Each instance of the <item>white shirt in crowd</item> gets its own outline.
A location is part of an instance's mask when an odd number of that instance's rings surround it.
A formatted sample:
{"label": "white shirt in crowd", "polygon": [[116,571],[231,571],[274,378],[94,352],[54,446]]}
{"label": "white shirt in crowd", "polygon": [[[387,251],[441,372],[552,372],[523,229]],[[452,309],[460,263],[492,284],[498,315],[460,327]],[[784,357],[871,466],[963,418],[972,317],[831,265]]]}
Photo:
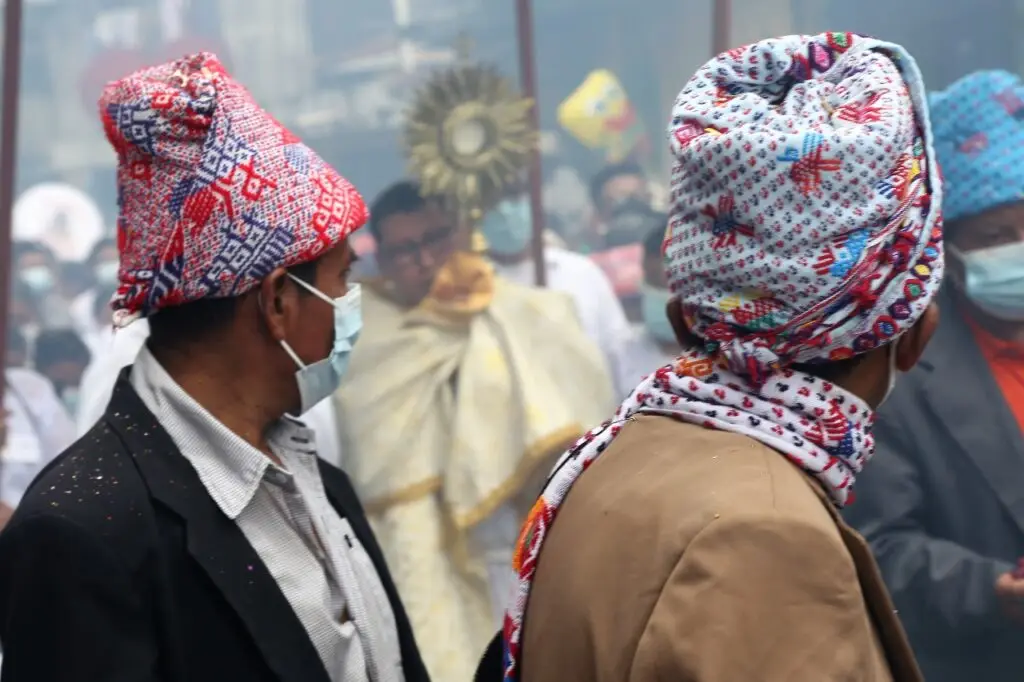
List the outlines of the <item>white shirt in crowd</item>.
{"label": "white shirt in crowd", "polygon": [[177,385],[144,346],[131,369],[131,384],[196,472],[205,489],[224,514],[235,522],[271,573],[314,644],[333,682],[403,682],[404,676],[394,613],[374,565],[348,523],[328,502],[319,468],[314,434],[300,422],[284,417],[268,433],[268,443],[280,465],[229,430]]}
{"label": "white shirt in crowd", "polygon": [[94,288],[81,294],[72,301],[69,310],[72,328],[80,337],[94,356],[105,348],[113,334],[112,325],[100,323],[95,313],[95,307],[98,293]]}
{"label": "white shirt in crowd", "polygon": [[[124,328],[110,334],[105,344],[93,356],[91,363],[83,375],[79,392],[79,406],[76,421],[77,435],[84,435],[102,418],[111,397],[115,383],[122,369],[134,362],[149,336],[149,325],[143,318]],[[332,400],[324,400],[302,417],[302,421],[316,433],[317,450],[324,459],[335,466],[341,466],[340,440]]]}
{"label": "white shirt in crowd", "polygon": [[40,470],[75,441],[75,426],[51,383],[42,375],[32,370],[23,368],[7,368],[5,372],[6,381],[3,406],[7,413],[7,440],[0,459],[0,501],[13,508],[17,506],[28,487]]}
{"label": "white shirt in crowd", "polygon": [[[606,359],[611,376],[616,383],[616,393],[623,397],[635,386],[635,382],[627,386],[617,383],[625,364],[624,347],[632,333],[630,326],[622,307],[607,277],[597,264],[587,257],[562,248],[547,246],[544,251],[546,268],[546,286],[551,289],[569,294],[574,300],[582,327],[589,337],[598,345]],[[531,287],[536,282],[534,263],[531,258],[514,264],[494,263],[496,273],[508,280]]]}
{"label": "white shirt in crowd", "polygon": [[518,584],[518,576],[512,568],[515,549],[519,537],[522,520],[513,504],[504,504],[497,508],[494,513],[470,529],[470,540],[482,558],[486,572],[493,618],[496,630],[503,626],[505,610],[514,595],[514,590]]}

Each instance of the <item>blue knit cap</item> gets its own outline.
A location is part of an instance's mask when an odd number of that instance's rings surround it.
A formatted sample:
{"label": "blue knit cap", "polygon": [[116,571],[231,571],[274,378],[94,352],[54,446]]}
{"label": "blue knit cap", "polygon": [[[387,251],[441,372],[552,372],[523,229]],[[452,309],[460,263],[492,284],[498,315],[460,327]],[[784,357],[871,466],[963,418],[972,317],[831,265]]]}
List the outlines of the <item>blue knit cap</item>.
{"label": "blue knit cap", "polygon": [[947,221],[976,215],[996,207],[1024,200],[1024,84],[1019,77],[1004,71],[978,71],[961,79],[942,92],[933,94],[930,100],[931,119],[935,150],[945,179],[943,209]]}

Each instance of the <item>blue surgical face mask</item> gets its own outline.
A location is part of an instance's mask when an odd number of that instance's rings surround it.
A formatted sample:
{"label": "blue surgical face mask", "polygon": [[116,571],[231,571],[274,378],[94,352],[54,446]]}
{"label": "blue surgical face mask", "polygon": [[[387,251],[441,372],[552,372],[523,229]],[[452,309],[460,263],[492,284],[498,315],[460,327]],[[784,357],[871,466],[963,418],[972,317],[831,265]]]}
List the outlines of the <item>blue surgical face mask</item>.
{"label": "blue surgical face mask", "polygon": [[514,255],[525,251],[530,242],[532,232],[531,205],[525,197],[503,201],[486,215],[480,227],[489,249],[497,254]]}
{"label": "blue surgical face mask", "polygon": [[333,299],[302,280],[288,275],[298,284],[317,297],[334,307],[334,342],[328,357],[308,365],[303,362],[286,341],[281,341],[282,346],[299,368],[296,375],[301,400],[300,415],[306,413],[317,404],[330,396],[338,389],[348,366],[352,349],[362,328],[361,305],[361,290],[358,284],[350,285],[346,294],[341,298]]}
{"label": "blue surgical face mask", "polygon": [[76,387],[68,387],[61,393],[60,397],[70,416],[76,417],[78,413],[80,399],[79,389]]}
{"label": "blue surgical face mask", "polygon": [[39,265],[26,268],[21,271],[19,275],[21,280],[34,294],[39,295],[47,294],[54,288],[55,282],[54,276],[50,268],[43,265]]}
{"label": "blue surgical face mask", "polygon": [[667,314],[667,306],[672,294],[668,289],[655,287],[642,282],[641,287],[641,309],[643,322],[650,336],[661,343],[675,343],[677,339]]}
{"label": "blue surgical face mask", "polygon": [[98,284],[104,288],[110,288],[114,287],[118,284],[119,264],[115,261],[110,261],[97,264],[94,270],[94,275]]}
{"label": "blue surgical face mask", "polygon": [[1014,322],[1024,322],[1024,241],[1010,244],[966,252],[962,252],[950,246],[946,247],[950,254],[962,262],[964,270],[964,279],[961,285],[967,297],[983,311],[999,319]]}

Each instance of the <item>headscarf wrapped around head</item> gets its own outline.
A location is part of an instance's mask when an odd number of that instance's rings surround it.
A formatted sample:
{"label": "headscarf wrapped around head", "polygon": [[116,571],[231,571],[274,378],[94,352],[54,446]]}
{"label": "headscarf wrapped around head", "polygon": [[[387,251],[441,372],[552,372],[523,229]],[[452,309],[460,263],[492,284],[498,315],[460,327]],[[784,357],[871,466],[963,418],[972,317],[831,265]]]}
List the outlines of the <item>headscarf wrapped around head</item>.
{"label": "headscarf wrapped around head", "polygon": [[235,297],[254,288],[275,269],[311,261],[342,242],[368,219],[366,204],[353,186],[258,105],[247,91],[228,75],[214,54],[200,53],[134,73],[105,87],[99,105],[103,128],[118,157],[118,245],[120,253],[120,284],[113,301],[115,325],[122,326],[167,307],[211,297]]}
{"label": "headscarf wrapped around head", "polygon": [[[873,454],[873,411],[863,398],[833,383],[784,365],[843,359],[893,341],[920,318],[939,285],[942,273],[941,192],[920,76],[910,56],[898,46],[846,33],[810,37],[794,36],[765,41],[725,53],[704,66],[680,93],[668,132],[677,162],[672,174],[672,206],[665,247],[670,285],[679,295],[688,327],[705,345],[684,350],[680,357],[645,378],[606,422],[588,432],[561,457],[524,525],[513,561],[519,580],[504,623],[505,682],[520,681],[524,617],[545,540],[574,484],[638,414],[659,415],[702,427],[739,434],[774,450],[819,482],[838,508],[853,502],[856,476]],[[618,455],[635,456],[642,467],[642,449]]]}
{"label": "headscarf wrapped around head", "polygon": [[934,131],[936,155],[942,166],[945,183],[944,213],[950,221],[977,215],[991,209],[1024,200],[1024,84],[1019,77],[1004,71],[979,71],[962,78],[944,91],[932,95],[930,113]]}
{"label": "headscarf wrapped around head", "polygon": [[760,384],[767,375],[787,365],[845,359],[893,341],[919,319],[939,286],[943,268],[941,237],[941,182],[934,156],[923,82],[913,58],[897,45],[848,33],[831,33],[813,37],[790,36],[735,49],[708,63],[689,81],[676,100],[668,133],[676,162],[672,172],[672,207],[664,249],[670,285],[679,296],[687,324],[713,357],[727,362],[730,370]]}

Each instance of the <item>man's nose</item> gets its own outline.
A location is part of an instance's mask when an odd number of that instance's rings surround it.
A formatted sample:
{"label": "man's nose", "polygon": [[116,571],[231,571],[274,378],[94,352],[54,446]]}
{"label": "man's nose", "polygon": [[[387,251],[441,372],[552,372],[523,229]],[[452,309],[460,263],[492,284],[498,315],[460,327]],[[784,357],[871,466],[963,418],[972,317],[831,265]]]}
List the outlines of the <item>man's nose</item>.
{"label": "man's nose", "polygon": [[430,269],[434,268],[436,264],[436,260],[428,249],[424,249],[418,252],[418,261],[421,267],[425,269]]}

